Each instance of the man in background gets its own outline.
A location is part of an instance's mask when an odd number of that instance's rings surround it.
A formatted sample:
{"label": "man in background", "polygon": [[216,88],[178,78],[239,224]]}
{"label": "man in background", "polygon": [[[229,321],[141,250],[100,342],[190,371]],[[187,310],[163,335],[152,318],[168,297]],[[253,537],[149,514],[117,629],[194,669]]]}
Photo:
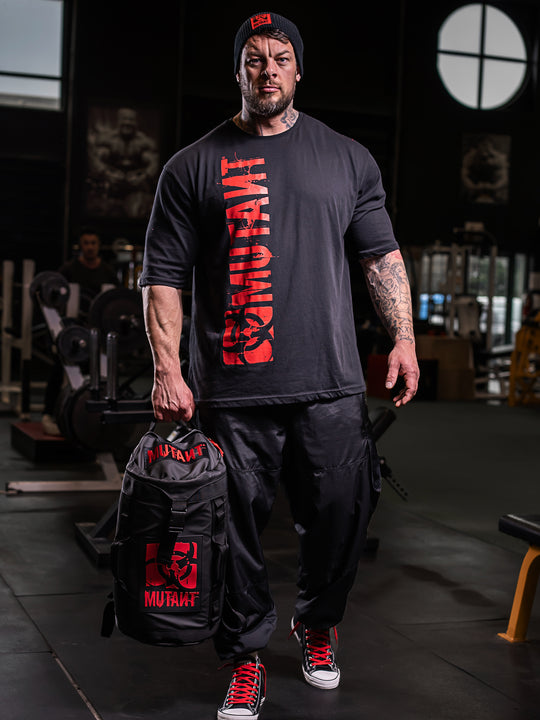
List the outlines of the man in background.
{"label": "man in background", "polygon": [[[58,270],[66,279],[70,283],[79,284],[79,313],[83,320],[93,298],[102,291],[103,286],[116,286],[118,282],[117,274],[113,267],[104,261],[100,254],[100,236],[94,228],[84,228],[81,232],[79,238],[79,255],[65,263]],[[57,353],[55,353],[52,367],[45,392],[43,413],[41,421],[44,433],[58,437],[61,433],[54,416],[57,400],[63,384],[64,370]]]}

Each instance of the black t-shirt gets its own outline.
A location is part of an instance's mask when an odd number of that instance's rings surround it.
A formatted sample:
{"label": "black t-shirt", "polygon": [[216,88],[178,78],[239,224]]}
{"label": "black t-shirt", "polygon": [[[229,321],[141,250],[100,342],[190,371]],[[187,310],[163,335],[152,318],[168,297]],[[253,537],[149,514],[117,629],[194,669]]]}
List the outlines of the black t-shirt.
{"label": "black t-shirt", "polygon": [[165,165],[160,179],[147,232],[141,285],[164,285],[179,288],[190,287],[194,267],[189,380],[196,402],[217,406],[234,406],[307,401],[358,393],[366,389],[356,344],[345,237],[359,258],[386,254],[398,248],[384,204],[385,198],[378,167],[364,146],[335,132],[317,120],[301,113],[292,129],[273,136],[248,135],[229,120],[197,142],[174,155]]}
{"label": "black t-shirt", "polygon": [[95,268],[90,268],[80,262],[77,257],[60,267],[59,272],[71,283],[79,284],[88,295],[93,297],[101,292],[101,285],[108,284],[118,285],[118,280],[115,272],[113,268],[103,261]]}

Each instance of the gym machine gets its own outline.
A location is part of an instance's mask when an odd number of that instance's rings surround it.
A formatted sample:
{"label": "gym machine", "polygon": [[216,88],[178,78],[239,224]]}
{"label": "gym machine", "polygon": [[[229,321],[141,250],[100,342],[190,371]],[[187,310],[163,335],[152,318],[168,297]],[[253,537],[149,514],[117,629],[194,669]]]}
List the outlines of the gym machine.
{"label": "gym machine", "polygon": [[[448,245],[437,243],[425,249],[423,261],[423,275],[422,290],[427,296],[427,307],[423,312],[429,322],[435,317],[442,320],[447,337],[466,337],[477,343],[481,343],[480,321],[481,309],[476,298],[479,293],[486,295],[486,311],[484,349],[489,352],[493,346],[493,302],[497,253],[496,239],[484,229],[483,224],[466,223],[464,228],[453,228],[454,241]],[[482,259],[488,260],[487,286],[482,293],[474,285],[469,276],[470,265],[473,260],[477,262]],[[437,294],[443,296],[439,308],[433,305],[433,298]]]}
{"label": "gym machine", "polygon": [[[13,324],[15,288],[18,284],[14,281],[15,273],[15,262],[6,259],[2,264],[2,293],[1,304],[2,308],[1,331],[1,366],[0,399],[2,403],[8,405],[17,412],[20,417],[27,417],[30,410],[30,382],[28,368],[32,353],[32,304],[28,290],[35,271],[35,264],[33,260],[25,259],[22,264],[22,275],[19,332],[14,331]],[[12,349],[18,349],[20,353],[19,380],[14,380],[12,370]]]}
{"label": "gym machine", "polygon": [[515,342],[515,347],[512,353],[511,361],[509,391],[508,401],[510,406],[525,405],[540,405],[540,311],[536,311],[524,320],[521,329],[516,333]]}
{"label": "gym machine", "polygon": [[[146,348],[141,296],[137,291],[119,287],[103,291],[91,302],[85,326],[66,316],[65,312],[72,288],[60,273],[47,271],[37,274],[31,283],[29,290],[32,300],[39,305],[67,381],[61,390],[57,405],[56,419],[63,435],[70,444],[90,459],[94,455],[105,476],[105,481],[32,481],[8,482],[7,492],[118,490],[121,486],[121,478],[113,455],[114,451],[127,445],[135,430],[134,424],[152,416],[151,405],[148,395],[137,396],[131,385],[152,366],[149,359],[130,377],[120,385],[118,381],[119,358],[125,359]],[[116,410],[122,420],[109,426],[105,424],[104,411]],[[82,371],[88,367],[89,375]]]}

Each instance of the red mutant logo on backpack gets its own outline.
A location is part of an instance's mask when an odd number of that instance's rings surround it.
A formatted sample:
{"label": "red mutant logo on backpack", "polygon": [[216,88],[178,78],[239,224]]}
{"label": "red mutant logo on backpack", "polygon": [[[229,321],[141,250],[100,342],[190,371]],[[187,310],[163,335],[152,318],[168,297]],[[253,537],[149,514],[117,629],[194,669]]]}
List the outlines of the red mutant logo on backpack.
{"label": "red mutant logo on backpack", "polygon": [[251,19],[252,30],[263,25],[271,25],[272,23],[271,17],[270,13],[263,13],[255,15]]}
{"label": "red mutant logo on backpack", "polygon": [[183,538],[175,544],[173,554],[168,564],[158,562],[159,543],[147,543],[145,554],[145,584],[142,609],[146,611],[163,612],[188,612],[197,611],[200,606],[200,550],[202,546],[202,536]]}
{"label": "red mutant logo on backpack", "polygon": [[185,464],[191,463],[203,457],[209,457],[208,448],[206,442],[201,442],[187,449],[182,450],[174,445],[167,443],[160,443],[156,444],[151,448],[147,450],[147,466],[151,465],[157,461],[167,459],[171,459],[179,462]]}

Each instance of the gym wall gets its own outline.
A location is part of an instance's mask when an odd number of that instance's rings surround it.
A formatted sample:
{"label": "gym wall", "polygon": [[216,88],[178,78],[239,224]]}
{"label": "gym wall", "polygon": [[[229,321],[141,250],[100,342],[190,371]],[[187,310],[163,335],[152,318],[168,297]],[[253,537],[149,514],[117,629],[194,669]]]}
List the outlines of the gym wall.
{"label": "gym wall", "polygon": [[[529,251],[536,239],[538,223],[539,110],[537,78],[533,75],[520,99],[504,110],[480,112],[461,107],[445,91],[436,72],[436,34],[444,17],[465,1],[389,0],[383,3],[350,3],[316,4],[305,2],[274,3],[273,8],[297,21],[305,41],[305,75],[298,89],[296,105],[368,146],[381,166],[388,197],[388,206],[402,245],[428,245],[467,220],[483,220],[506,251]],[[69,253],[81,223],[98,223],[106,241],[120,236],[139,243],[144,236],[145,219],[91,218],[85,210],[86,138],[91,108],[128,105],[158,116],[160,162],[239,109],[239,98],[232,67],[232,38],[247,13],[257,9],[239,1],[198,3],[168,0],[148,1],[67,1],[66,42],[70,68],[68,103],[62,113],[0,107],[0,229],[4,258],[36,257],[37,270],[56,268]],[[512,137],[512,168],[509,203],[504,207],[467,207],[459,198],[459,172],[463,134],[473,132],[502,133]],[[540,35],[540,9],[536,0],[492,0],[526,32],[532,51]]]}

